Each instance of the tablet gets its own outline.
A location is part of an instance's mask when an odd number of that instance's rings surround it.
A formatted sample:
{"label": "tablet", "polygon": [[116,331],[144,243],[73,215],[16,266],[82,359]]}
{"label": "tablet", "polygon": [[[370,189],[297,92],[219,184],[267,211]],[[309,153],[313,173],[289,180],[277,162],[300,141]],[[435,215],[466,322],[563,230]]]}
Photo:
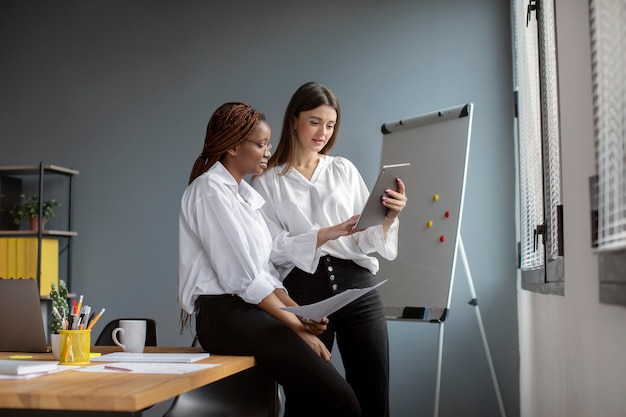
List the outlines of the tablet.
{"label": "tablet", "polygon": [[381,169],[377,179],[364,208],[355,226],[356,229],[359,230],[378,225],[383,222],[388,209],[382,205],[382,197],[386,195],[385,189],[397,190],[397,178],[404,178],[410,167],[410,163],[401,163],[403,164],[384,165]]}

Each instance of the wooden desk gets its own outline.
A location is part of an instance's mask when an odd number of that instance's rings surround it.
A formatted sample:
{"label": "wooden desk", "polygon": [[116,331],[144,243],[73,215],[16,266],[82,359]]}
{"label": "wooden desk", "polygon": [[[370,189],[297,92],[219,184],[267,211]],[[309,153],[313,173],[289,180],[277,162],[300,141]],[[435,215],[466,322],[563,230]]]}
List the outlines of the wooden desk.
{"label": "wooden desk", "polygon": [[[209,358],[198,362],[221,365],[210,369],[179,375],[138,374],[120,373],[89,373],[70,370],[25,380],[0,380],[0,416],[4,416],[9,409],[22,409],[32,411],[27,415],[32,415],[35,410],[49,410],[48,415],[56,415],[52,410],[64,410],[66,414],[55,413],[59,415],[67,415],[67,411],[75,410],[96,412],[95,415],[121,415],[136,416],[140,411],[184,393],[228,377],[254,367],[255,363],[254,357],[213,355]],[[146,347],[146,352],[200,352],[200,348],[182,348]],[[108,353],[121,350],[116,347],[93,346],[92,352]],[[34,360],[54,360],[51,353],[44,354],[32,354]],[[0,352],[0,358],[5,359],[17,353]],[[101,414],[97,412],[114,412]]]}

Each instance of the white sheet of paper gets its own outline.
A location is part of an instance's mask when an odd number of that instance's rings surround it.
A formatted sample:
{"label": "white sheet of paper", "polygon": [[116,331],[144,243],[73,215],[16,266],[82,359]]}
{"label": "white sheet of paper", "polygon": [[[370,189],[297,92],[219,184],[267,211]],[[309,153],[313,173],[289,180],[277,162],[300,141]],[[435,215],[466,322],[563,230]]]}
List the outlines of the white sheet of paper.
{"label": "white sheet of paper", "polygon": [[151,363],[190,363],[205,359],[210,357],[210,353],[144,353],[118,352],[114,352],[97,357],[91,358],[91,362],[128,362]]}
{"label": "white sheet of paper", "polygon": [[374,289],[388,281],[385,280],[373,286],[361,289],[349,289],[341,293],[335,295],[329,298],[316,303],[294,307],[288,306],[280,308],[302,317],[308,318],[317,322],[321,321],[324,318]]}
{"label": "white sheet of paper", "polygon": [[[76,371],[83,372],[102,372],[148,374],[182,374],[219,366],[218,364],[161,363],[120,362],[117,362],[106,365],[94,365],[80,368]],[[107,368],[108,366],[112,368]]]}

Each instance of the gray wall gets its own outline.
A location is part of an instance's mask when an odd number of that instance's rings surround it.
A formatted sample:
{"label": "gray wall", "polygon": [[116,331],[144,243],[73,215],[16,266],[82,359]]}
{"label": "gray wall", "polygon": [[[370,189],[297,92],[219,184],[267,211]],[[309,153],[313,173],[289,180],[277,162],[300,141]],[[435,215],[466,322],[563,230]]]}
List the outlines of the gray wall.
{"label": "gray wall", "polygon": [[[78,169],[75,226],[76,231],[73,292],[83,294],[94,307],[106,306],[106,319],[124,316],[151,316],[158,320],[161,345],[189,345],[191,334],[178,335],[177,274],[177,220],[179,201],[193,161],[201,149],[204,129],[212,111],[225,100],[244,100],[267,113],[276,143],[283,111],[292,92],[305,81],[316,80],[331,86],[341,100],[344,115],[339,141],[332,153],[352,159],[371,186],[379,164],[382,123],[472,101],[475,109],[462,233],[508,415],[519,416],[519,364],[516,301],[511,43],[509,3],[498,0],[395,1],[227,2],[218,6],[206,1],[76,1],[5,1],[0,4],[0,139],[0,165],[31,164],[43,161]],[[450,314],[446,323],[440,416],[500,415],[473,309],[467,305],[470,295],[465,276],[458,270]],[[437,325],[390,322],[393,416],[432,415],[437,341]]]}

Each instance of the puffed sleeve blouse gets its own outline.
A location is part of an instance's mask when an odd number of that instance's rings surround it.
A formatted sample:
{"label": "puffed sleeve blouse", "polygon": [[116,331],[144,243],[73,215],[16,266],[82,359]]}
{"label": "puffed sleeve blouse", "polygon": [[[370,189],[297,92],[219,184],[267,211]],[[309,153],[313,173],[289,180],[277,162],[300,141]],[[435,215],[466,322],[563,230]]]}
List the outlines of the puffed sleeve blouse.
{"label": "puffed sleeve blouse", "polygon": [[394,221],[385,239],[383,234],[382,225],[371,227],[361,232],[329,241],[317,248],[317,233],[320,228],[336,225],[361,212],[369,195],[369,191],[356,167],[346,158],[326,155],[321,159],[310,180],[293,168],[283,175],[284,165],[271,168],[263,174],[253,178],[252,185],[261,195],[266,202],[262,209],[273,239],[273,246],[271,258],[278,270],[283,280],[295,266],[308,273],[315,273],[320,257],[327,254],[343,259],[349,259],[375,274],[379,268],[379,260],[369,254],[376,252],[386,259],[393,260],[397,256],[398,234],[398,218]]}

